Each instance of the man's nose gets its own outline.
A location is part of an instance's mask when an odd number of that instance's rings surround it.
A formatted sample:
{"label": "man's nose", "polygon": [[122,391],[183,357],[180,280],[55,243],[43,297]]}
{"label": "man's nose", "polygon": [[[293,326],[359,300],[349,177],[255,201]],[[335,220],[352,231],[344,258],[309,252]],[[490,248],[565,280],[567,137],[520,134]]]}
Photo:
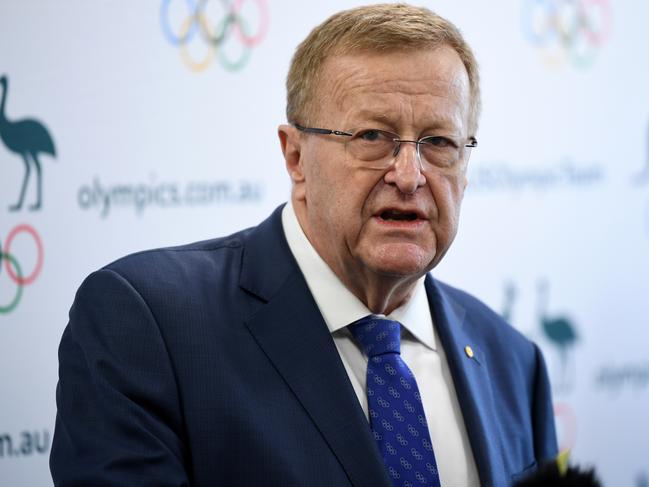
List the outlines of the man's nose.
{"label": "man's nose", "polygon": [[426,183],[426,179],[422,172],[416,143],[406,142],[400,142],[395,149],[395,158],[392,166],[385,176],[385,182],[396,185],[401,192],[405,194],[413,194],[418,188]]}

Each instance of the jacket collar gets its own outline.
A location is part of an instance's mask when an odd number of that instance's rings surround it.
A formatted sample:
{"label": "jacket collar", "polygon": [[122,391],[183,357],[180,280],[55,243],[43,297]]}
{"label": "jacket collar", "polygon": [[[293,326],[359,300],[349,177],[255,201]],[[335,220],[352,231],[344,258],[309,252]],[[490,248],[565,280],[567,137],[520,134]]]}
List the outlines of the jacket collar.
{"label": "jacket collar", "polygon": [[[494,420],[497,416],[495,408],[489,366],[483,352],[475,347],[476,341],[471,333],[466,309],[449,295],[437,281],[428,275],[426,279],[426,287],[434,323],[444,349],[453,380],[482,486],[502,486],[509,485],[508,480],[503,475],[505,470],[503,464],[501,436],[497,424]],[[468,353],[467,346],[472,348]]]}

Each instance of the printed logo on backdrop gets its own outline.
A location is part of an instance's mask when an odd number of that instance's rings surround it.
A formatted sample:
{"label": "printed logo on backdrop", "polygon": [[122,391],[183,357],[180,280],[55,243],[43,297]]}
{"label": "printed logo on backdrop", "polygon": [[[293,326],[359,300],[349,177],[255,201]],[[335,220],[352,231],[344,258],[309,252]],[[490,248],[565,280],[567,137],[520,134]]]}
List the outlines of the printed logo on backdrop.
{"label": "printed logo on backdrop", "polygon": [[583,161],[579,162],[567,157],[561,160],[537,166],[522,166],[518,164],[502,161],[478,161],[469,167],[467,194],[492,193],[543,192],[557,190],[564,188],[579,189],[589,189],[604,183],[606,177],[604,168],[601,164],[591,161]]}
{"label": "printed logo on backdrop", "polygon": [[168,43],[177,48],[184,65],[194,72],[203,72],[215,61],[227,71],[239,71],[247,64],[252,55],[253,49],[261,43],[266,36],[269,25],[269,9],[267,0],[162,0],[160,8],[160,21],[163,34]]}
{"label": "printed logo on backdrop", "polygon": [[521,21],[523,34],[530,45],[537,49],[548,66],[559,67],[569,64],[576,68],[585,69],[591,66],[610,37],[612,24],[612,10],[609,0],[522,0]]}
{"label": "printed logo on backdrop", "polygon": [[145,211],[179,208],[193,208],[213,206],[256,204],[263,200],[264,187],[262,183],[254,180],[240,180],[192,181],[186,182],[170,181],[158,182],[153,175],[148,182],[124,182],[106,183],[96,176],[92,182],[81,186],[77,193],[77,203],[82,210],[94,211],[102,218],[106,218],[115,211],[126,210],[132,211],[138,216],[142,216]]}
{"label": "printed logo on backdrop", "polygon": [[23,457],[37,455],[45,455],[49,452],[51,435],[50,431],[44,429],[41,431],[36,431],[28,430],[22,431],[16,435],[8,433],[0,433],[0,459],[15,457]]}
{"label": "printed logo on backdrop", "polygon": [[553,406],[553,409],[557,431],[559,451],[571,451],[575,446],[577,442],[577,435],[578,431],[577,424],[577,416],[572,407],[568,402],[562,401],[556,401]]}
{"label": "printed logo on backdrop", "polygon": [[613,393],[619,393],[623,391],[645,392],[649,391],[649,360],[642,362],[632,362],[613,364],[608,364],[600,368],[595,377],[595,384],[597,389]]}
{"label": "printed logo on backdrop", "polygon": [[[4,74],[0,79],[1,98],[0,103],[0,139],[8,152],[0,154],[0,165],[22,163],[24,171],[22,181],[17,181],[18,200],[7,209],[13,213],[24,209],[26,201],[30,202],[28,209],[32,211],[40,210],[43,205],[43,182],[40,156],[45,155],[56,157],[55,145],[49,131],[42,122],[30,118],[11,120],[7,117],[7,102],[9,95],[9,78]],[[24,288],[33,284],[41,274],[44,261],[44,250],[41,236],[33,226],[27,223],[21,223],[9,229],[0,226],[0,315],[7,315],[17,308],[23,296]],[[6,236],[1,233],[8,230]]]}
{"label": "printed logo on backdrop", "polygon": [[[565,314],[550,311],[550,286],[547,279],[540,279],[536,285],[535,331],[528,333],[534,341],[549,343],[553,350],[544,350],[546,359],[549,364],[550,379],[555,398],[553,406],[560,451],[572,450],[577,442],[578,425],[577,416],[573,408],[566,398],[569,393],[574,389],[576,377],[574,359],[574,348],[578,341],[577,329],[574,319]],[[520,287],[510,280],[504,283],[501,314],[506,321],[513,324],[515,316],[516,306],[520,297]]]}
{"label": "printed logo on backdrop", "polygon": [[538,318],[541,329],[546,339],[553,347],[558,358],[558,369],[554,374],[554,384],[557,390],[565,393],[573,390],[576,373],[573,350],[578,340],[575,322],[569,315],[549,312],[549,283],[545,280],[541,280],[538,284]]}
{"label": "printed logo on backdrop", "polygon": [[44,124],[34,119],[8,120],[6,113],[6,108],[9,86],[8,76],[1,76],[0,81],[0,88],[2,92],[0,103],[0,138],[8,152],[9,157],[3,157],[2,165],[22,161],[24,169],[23,181],[19,186],[19,196],[17,202],[8,208],[12,211],[22,210],[24,204],[29,182],[31,181],[34,194],[31,199],[30,210],[39,210],[42,206],[42,169],[39,157],[44,154],[55,157],[56,153],[54,144],[50,133]]}
{"label": "printed logo on backdrop", "polygon": [[[536,295],[537,306],[536,313],[537,330],[544,341],[552,346],[551,363],[555,365],[550,368],[551,383],[556,393],[567,394],[574,389],[576,376],[574,349],[579,340],[576,322],[567,314],[550,311],[550,285],[546,279],[542,279],[537,282]],[[513,282],[509,281],[504,284],[504,297],[501,315],[506,321],[513,323],[515,305],[519,292],[517,287]]]}
{"label": "printed logo on backdrop", "polygon": [[0,241],[0,315],[9,313],[15,310],[20,303],[23,293],[23,288],[34,283],[41,273],[44,260],[44,251],[41,238],[35,228],[27,224],[20,224],[11,230],[4,241]]}

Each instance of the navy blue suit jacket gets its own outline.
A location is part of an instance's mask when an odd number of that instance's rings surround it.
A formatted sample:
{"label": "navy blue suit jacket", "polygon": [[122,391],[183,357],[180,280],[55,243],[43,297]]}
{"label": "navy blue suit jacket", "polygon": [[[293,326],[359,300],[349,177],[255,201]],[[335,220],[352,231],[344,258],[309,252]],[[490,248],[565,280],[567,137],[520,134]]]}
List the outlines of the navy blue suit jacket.
{"label": "navy blue suit jacket", "polygon": [[[217,486],[387,486],[391,485],[367,422],[326,325],[289,250],[281,226],[281,208],[259,226],[226,237],[182,247],[142,252],[122,259],[90,275],[79,289],[59,348],[60,378],[57,390],[58,410],[50,463],[56,486]],[[540,350],[475,298],[427,276],[426,288],[435,325],[447,356],[482,485],[507,487],[517,475],[532,471],[539,462],[557,454],[549,384]],[[471,360],[464,351],[467,344],[476,352]]]}

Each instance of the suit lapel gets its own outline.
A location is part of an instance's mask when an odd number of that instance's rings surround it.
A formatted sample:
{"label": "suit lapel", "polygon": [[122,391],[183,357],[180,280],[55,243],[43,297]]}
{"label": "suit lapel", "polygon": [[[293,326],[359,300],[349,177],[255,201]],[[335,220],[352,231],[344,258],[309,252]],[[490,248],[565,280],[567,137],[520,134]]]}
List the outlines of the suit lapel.
{"label": "suit lapel", "polygon": [[502,460],[502,440],[494,418],[497,417],[493,400],[493,394],[488,366],[480,349],[473,349],[474,358],[469,358],[465,350],[466,345],[475,347],[475,341],[467,332],[465,309],[458,302],[453,300],[437,285],[429,274],[426,279],[426,288],[435,326],[443,345],[463,416],[482,486],[508,485],[502,477],[504,467]]}
{"label": "suit lapel", "polygon": [[265,222],[260,225],[247,240],[243,258],[240,284],[248,293],[252,293],[258,298],[252,315],[244,318],[249,330],[305,410],[344,469],[353,486],[374,486],[391,485],[366,420],[328,329],[289,250],[282,231],[280,208]]}

